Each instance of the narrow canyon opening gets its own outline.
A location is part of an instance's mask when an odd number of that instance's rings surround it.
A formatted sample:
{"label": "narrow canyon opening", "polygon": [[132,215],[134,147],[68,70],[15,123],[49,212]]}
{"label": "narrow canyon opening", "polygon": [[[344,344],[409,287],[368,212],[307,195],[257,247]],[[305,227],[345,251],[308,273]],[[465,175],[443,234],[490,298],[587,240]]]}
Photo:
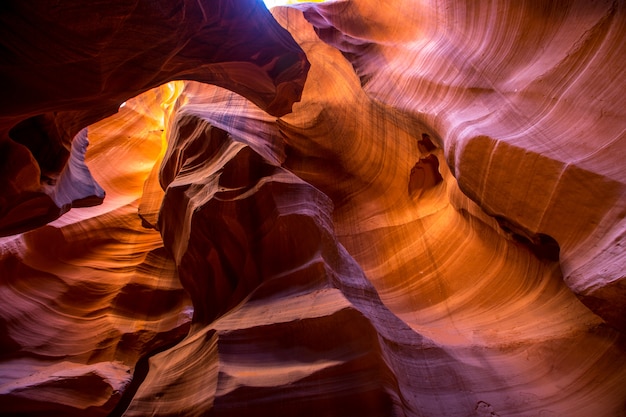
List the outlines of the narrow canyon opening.
{"label": "narrow canyon opening", "polygon": [[244,415],[407,416],[626,416],[625,296],[623,239],[626,228],[626,173],[622,159],[626,127],[624,94],[626,9],[621,2],[573,2],[543,5],[430,0],[384,3],[362,0],[304,2],[268,9],[260,1],[138,1],[130,5],[118,1],[40,6],[29,1],[9,2],[0,11],[0,78],[9,80],[0,109],[0,334],[0,416],[240,416]]}

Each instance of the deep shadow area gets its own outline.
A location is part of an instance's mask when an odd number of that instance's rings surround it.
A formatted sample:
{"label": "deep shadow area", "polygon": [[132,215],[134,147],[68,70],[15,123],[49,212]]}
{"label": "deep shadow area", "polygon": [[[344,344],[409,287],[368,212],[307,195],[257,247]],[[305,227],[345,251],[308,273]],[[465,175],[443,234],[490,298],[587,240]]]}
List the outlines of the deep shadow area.
{"label": "deep shadow area", "polygon": [[149,361],[152,356],[172,348],[185,338],[183,335],[179,340],[162,346],[149,352],[140,358],[135,367],[135,369],[131,383],[127,386],[120,400],[116,406],[107,417],[121,417],[126,411],[137,391],[147,376],[149,369]]}
{"label": "deep shadow area", "polygon": [[528,247],[534,255],[540,259],[544,259],[550,261],[559,261],[560,251],[560,247],[557,241],[549,235],[541,233],[534,234],[526,230],[503,216],[496,216],[495,218],[499,225],[506,233],[510,235],[512,239]]}

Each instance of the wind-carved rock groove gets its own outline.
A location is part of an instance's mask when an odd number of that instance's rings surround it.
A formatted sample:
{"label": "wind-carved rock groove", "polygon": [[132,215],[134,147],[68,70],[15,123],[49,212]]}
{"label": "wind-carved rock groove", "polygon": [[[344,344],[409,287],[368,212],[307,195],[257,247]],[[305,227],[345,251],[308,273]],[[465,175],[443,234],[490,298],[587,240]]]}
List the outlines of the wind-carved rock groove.
{"label": "wind-carved rock groove", "polygon": [[[530,4],[353,0],[273,9],[274,16],[292,37],[252,2],[245,23],[234,2],[212,2],[232,28],[222,49],[196,41],[210,31],[211,14],[191,13],[204,3],[178,3],[170,8],[175,17],[198,19],[188,26],[166,16],[141,23],[141,15],[128,15],[159,39],[156,21],[166,20],[164,43],[191,40],[193,57],[203,55],[206,47],[225,55],[206,65],[187,56],[165,54],[188,80],[215,81],[216,76],[256,105],[235,93],[191,81],[167,82],[181,76],[160,64],[124,87],[128,80],[108,73],[117,88],[103,90],[101,81],[60,96],[46,84],[28,102],[16,96],[15,106],[2,114],[0,228],[3,234],[31,230],[0,241],[0,291],[9,302],[0,306],[0,411],[33,415],[105,415],[112,410],[126,388],[140,356],[176,344],[151,358],[145,379],[133,397],[114,411],[128,415],[624,416],[626,394],[622,249],[626,206],[624,165],[624,9],[622,2],[575,2],[538,9]],[[33,229],[76,203],[107,194],[99,206],[74,209],[44,228]],[[3,36],[16,22],[8,22],[0,39],[13,50],[34,38]],[[233,34],[250,25],[262,32],[248,43]],[[68,138],[125,103],[116,115],[92,125],[72,142]],[[20,66],[0,68],[6,78],[20,80]],[[269,36],[278,49],[257,51]]]}

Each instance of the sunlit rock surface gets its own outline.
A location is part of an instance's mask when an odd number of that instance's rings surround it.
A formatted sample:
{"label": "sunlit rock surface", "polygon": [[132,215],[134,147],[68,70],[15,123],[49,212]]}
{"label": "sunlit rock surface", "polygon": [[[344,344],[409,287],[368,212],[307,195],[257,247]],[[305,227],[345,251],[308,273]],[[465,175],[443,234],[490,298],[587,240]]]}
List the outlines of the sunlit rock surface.
{"label": "sunlit rock surface", "polygon": [[[582,2],[539,8],[534,4],[467,5],[455,2],[371,2],[354,0],[273,9],[274,16],[306,54],[310,67],[300,101],[278,119],[250,93],[246,96],[195,81],[172,81],[126,102],[116,115],[83,129],[85,119],[64,116],[76,135],[67,165],[33,146],[14,147],[23,175],[9,178],[61,206],[77,205],[53,224],[0,240],[0,343],[0,410],[2,415],[223,416],[259,415],[364,416],[626,416],[625,255],[622,246],[626,201],[624,85],[626,21],[622,2]],[[61,174],[52,181],[31,181],[44,155]],[[15,231],[16,218],[28,226],[29,212],[17,210],[3,224]],[[51,137],[38,138],[39,145],[58,143]],[[284,96],[287,111],[298,94]],[[40,118],[35,123],[46,133],[49,126]]]}
{"label": "sunlit rock surface", "polygon": [[77,0],[43,4],[33,1],[5,1],[0,9],[0,78],[3,82],[0,110],[0,156],[2,185],[0,189],[0,236],[26,231],[55,219],[74,205],[83,206],[87,200],[95,204],[103,195],[89,188],[69,193],[75,200],[61,203],[50,195],[47,185],[56,181],[67,160],[71,139],[84,127],[116,112],[119,106],[128,99],[166,82],[177,79],[195,80],[226,87],[243,95],[271,114],[282,115],[290,111],[292,103],[299,98],[308,66],[305,56],[286,31],[276,23],[264,6],[255,0],[186,1],[99,1],[86,3]]}
{"label": "sunlit rock surface", "polygon": [[3,302],[0,306],[0,319],[2,335],[2,358],[0,362],[0,408],[5,416],[23,413],[60,416],[77,415],[106,415],[113,410],[127,389],[132,388],[131,382],[138,360],[147,353],[170,345],[188,332],[193,310],[190,300],[180,284],[173,259],[164,248],[159,233],[143,227],[137,211],[145,180],[162,150],[163,106],[171,89],[166,86],[145,96],[155,98],[152,105],[130,102],[115,120],[109,119],[89,127],[90,144],[85,160],[93,171],[95,179],[108,191],[103,205],[73,210],[55,223],[27,233],[0,240],[0,286]]}
{"label": "sunlit rock surface", "polygon": [[626,137],[626,99],[623,92],[626,45],[626,14],[624,2],[573,2],[566,4],[475,5],[451,1],[424,2],[417,6],[412,1],[398,2],[382,11],[375,3],[343,1],[301,8],[322,39],[341,50],[353,65],[369,98],[409,113],[435,130],[447,162],[461,189],[518,240],[529,241],[543,253],[553,238],[560,247],[560,260],[566,282],[593,309],[622,330],[626,329],[625,252],[622,248],[626,217],[626,165],[622,162]]}

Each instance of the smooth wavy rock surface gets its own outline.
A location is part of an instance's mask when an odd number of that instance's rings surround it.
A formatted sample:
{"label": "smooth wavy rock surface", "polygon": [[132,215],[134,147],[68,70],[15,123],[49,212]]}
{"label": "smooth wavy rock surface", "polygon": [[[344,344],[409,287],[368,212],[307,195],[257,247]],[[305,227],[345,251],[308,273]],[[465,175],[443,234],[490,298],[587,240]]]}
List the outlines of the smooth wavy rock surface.
{"label": "smooth wavy rock surface", "polygon": [[[78,0],[44,3],[20,0],[4,2],[0,9],[0,79],[4,80],[0,105],[0,156],[2,185],[0,189],[0,237],[29,230],[55,219],[71,207],[71,203],[62,204],[48,192],[46,184],[55,182],[66,163],[72,138],[86,126],[114,113],[127,99],[172,80],[195,80],[222,86],[243,95],[271,114],[280,115],[287,113],[300,95],[308,67],[306,57],[289,35],[272,17],[265,7],[255,0],[183,1],[97,1],[86,3]],[[80,206],[87,200],[102,196],[87,189],[73,196]]]}
{"label": "smooth wavy rock surface", "polygon": [[107,198],[101,206],[75,209],[54,223],[27,233],[0,240],[0,291],[3,301],[0,305],[0,415],[80,416],[106,416],[111,412],[127,390],[137,389],[132,385],[133,373],[146,372],[137,369],[139,358],[180,340],[188,331],[193,310],[190,300],[180,284],[174,261],[163,246],[160,234],[154,230],[144,228],[137,212],[139,203],[149,198],[142,198],[145,181],[162,151],[163,107],[172,89],[166,85],[162,89],[145,94],[154,104],[130,101],[115,120],[108,119],[89,128],[90,146],[85,157],[97,180],[107,191]]}
{"label": "smooth wavy rock surface", "polygon": [[[539,7],[534,2],[477,4],[451,1],[397,2],[383,9],[367,1],[339,1],[313,6],[300,6],[322,39],[340,50],[352,63],[369,98],[412,114],[434,130],[460,188],[517,239],[531,242],[541,251],[546,251],[545,239],[554,239],[560,248],[560,259],[566,283],[591,308],[621,330],[626,329],[626,258],[622,243],[626,227],[626,168],[623,159],[626,136],[626,103],[623,72],[626,68],[626,5],[620,1],[550,3]],[[388,30],[392,27],[407,27],[413,30]]]}
{"label": "smooth wavy rock surface", "polygon": [[[0,240],[0,342],[0,415],[219,416],[268,415],[309,416],[513,416],[626,417],[626,356],[623,234],[626,203],[624,84],[626,23],[623,2],[496,2],[400,1],[338,0],[273,9],[274,19],[287,30],[310,65],[302,93],[289,114],[271,115],[251,97],[195,81],[171,81],[126,102],[117,114],[90,126],[75,137],[67,170],[45,189],[45,196],[66,205],[89,193],[86,206],[107,192],[100,205],[73,209],[47,226]],[[42,159],[22,147],[17,161]]]}

